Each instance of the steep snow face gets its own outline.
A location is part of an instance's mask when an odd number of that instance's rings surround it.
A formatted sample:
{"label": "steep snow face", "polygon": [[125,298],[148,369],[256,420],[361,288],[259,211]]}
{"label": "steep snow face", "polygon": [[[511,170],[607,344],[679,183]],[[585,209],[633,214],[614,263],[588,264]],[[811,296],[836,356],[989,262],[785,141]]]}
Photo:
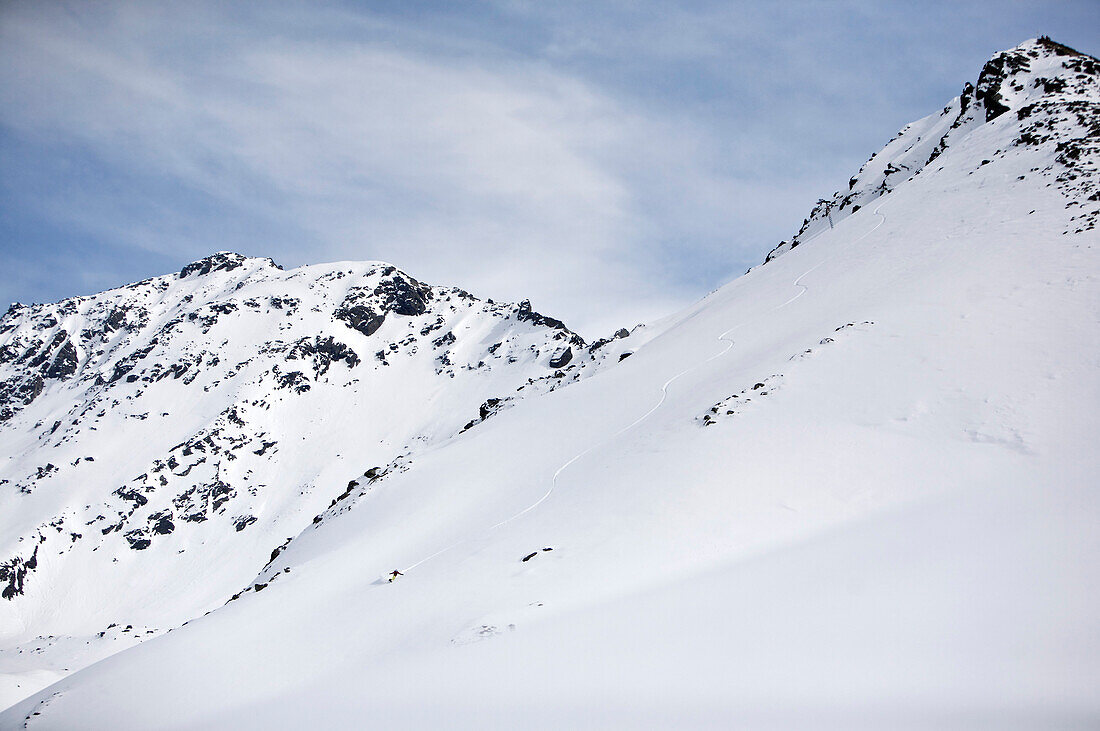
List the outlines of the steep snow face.
{"label": "steep snow face", "polygon": [[942,167],[941,155],[950,148],[962,145],[974,134],[987,155],[977,163],[982,166],[1015,154],[1020,147],[1040,148],[1057,153],[1044,166],[1026,172],[1049,177],[1048,184],[1060,189],[1077,209],[1066,225],[1066,232],[1094,231],[1100,212],[1100,187],[1096,183],[1096,160],[1100,145],[1100,61],[1046,38],[1038,38],[998,54],[985,64],[975,85],[966,83],[961,94],[939,112],[905,126],[883,149],[870,158],[850,180],[848,188],[818,202],[793,238],[782,242],[766,256],[768,262],[807,241],[916,176],[927,167]]}
{"label": "steep snow face", "polygon": [[[1085,139],[1071,168],[1056,143],[1012,144],[1023,130],[1004,113],[951,140],[932,164],[797,247],[666,320],[602,345],[611,356],[517,392],[540,395],[504,403],[483,400],[472,425],[458,416],[409,462],[372,457],[368,440],[341,446],[342,459],[376,466],[272,557],[234,602],[62,680],[0,715],[0,728],[50,728],[477,727],[943,727],[1084,725],[1099,716],[1100,658],[1096,580],[1100,404],[1100,237],[1083,222],[1098,153]],[[1037,99],[1022,123],[1049,130],[1062,126],[1064,107]],[[48,638],[17,647],[27,654],[50,642],[84,663],[72,638]],[[303,440],[303,449],[326,449],[327,433]],[[119,546],[120,561],[145,555]]]}
{"label": "steep snow face", "polygon": [[587,364],[622,353],[627,337],[587,345],[562,323],[521,305],[484,302],[459,289],[426,285],[382,263],[337,263],[283,271],[271,261],[222,252],[166,275],[100,294],[46,305],[12,306],[0,324],[0,641],[12,648],[37,637],[92,636],[110,630],[145,635],[215,608],[248,583],[287,539],[297,534],[328,506],[349,494],[348,481],[358,477],[363,486],[390,470],[407,468],[415,453],[453,436],[524,396],[574,380]]}

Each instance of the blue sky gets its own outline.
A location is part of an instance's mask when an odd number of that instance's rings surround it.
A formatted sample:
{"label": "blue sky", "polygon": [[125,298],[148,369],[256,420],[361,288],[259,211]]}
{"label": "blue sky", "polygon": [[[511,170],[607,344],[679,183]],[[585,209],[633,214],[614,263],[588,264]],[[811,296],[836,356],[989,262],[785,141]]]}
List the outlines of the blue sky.
{"label": "blue sky", "polygon": [[904,124],[942,108],[994,53],[1042,33],[1093,55],[1100,51],[1100,2],[745,3],[729,2],[492,2],[176,3],[44,2],[0,4],[0,301],[40,302],[88,293],[169,271],[219,249],[272,257],[286,267],[342,259],[388,260],[427,282],[456,285],[493,299],[526,299],[589,335],[665,314],[738,275],[796,229],[814,200],[836,189]]}

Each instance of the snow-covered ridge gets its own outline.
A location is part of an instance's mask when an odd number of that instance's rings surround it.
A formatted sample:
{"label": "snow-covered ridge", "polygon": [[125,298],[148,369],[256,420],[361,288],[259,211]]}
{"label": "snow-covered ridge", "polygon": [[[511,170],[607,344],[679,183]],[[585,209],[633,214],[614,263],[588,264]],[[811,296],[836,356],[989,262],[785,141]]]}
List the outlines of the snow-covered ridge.
{"label": "snow-covered ridge", "polygon": [[1100,61],[1041,36],[994,55],[980,71],[976,84],[966,83],[960,95],[952,100],[940,111],[904,126],[886,146],[868,160],[850,180],[848,188],[818,202],[792,238],[781,242],[766,256],[766,263],[826,230],[933,166],[943,167],[942,155],[977,133],[996,136],[1001,145],[990,149],[981,142],[988,156],[966,163],[975,169],[1012,154],[1015,147],[1034,147],[1048,154],[1049,160],[1031,173],[1051,177],[1049,184],[1063,191],[1078,209],[1066,230],[1076,232],[1094,229],[1100,214],[1100,186],[1097,182],[1097,154],[1100,150]]}
{"label": "snow-covered ridge", "polygon": [[[428,285],[383,262],[339,262],[284,271],[271,260],[220,252],[169,274],[90,296],[33,306],[13,305],[0,320],[0,627],[9,641],[27,633],[102,630],[110,623],[164,626],[220,604],[259,572],[272,549],[310,524],[350,479],[469,429],[495,412],[495,406],[578,379],[587,366],[618,357],[627,347],[625,336],[588,345],[562,322],[534,311],[529,302],[508,304],[479,299],[459,288]],[[80,606],[55,602],[61,591]],[[194,566],[205,566],[197,588]]]}

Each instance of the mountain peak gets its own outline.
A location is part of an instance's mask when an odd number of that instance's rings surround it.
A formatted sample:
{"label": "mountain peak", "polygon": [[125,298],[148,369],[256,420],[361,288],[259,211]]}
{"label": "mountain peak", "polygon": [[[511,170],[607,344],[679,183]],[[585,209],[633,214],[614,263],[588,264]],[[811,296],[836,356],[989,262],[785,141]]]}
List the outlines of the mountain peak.
{"label": "mountain peak", "polygon": [[1013,49],[1028,52],[1035,50],[1044,55],[1067,56],[1082,56],[1090,58],[1095,58],[1074,49],[1058,42],[1045,35],[1042,35],[1036,38],[1026,40]]}
{"label": "mountain peak", "polygon": [[[1022,149],[1037,153],[1033,171],[1053,178],[1051,183],[1072,199],[1084,200],[1067,233],[1093,229],[1100,218],[1100,207],[1095,205],[1100,188],[1096,181],[1100,146],[1100,61],[1041,35],[994,55],[983,65],[975,84],[965,83],[962,92],[939,112],[905,126],[849,180],[849,187],[819,201],[803,222],[797,234],[775,247],[767,256],[765,263],[821,234],[855,212],[916,177],[935,160],[937,171],[950,162],[964,175]],[[965,155],[944,154],[950,150],[968,148]]]}
{"label": "mountain peak", "polygon": [[[1093,85],[1100,70],[1096,59],[1050,39],[1047,35],[1026,41],[1013,48],[997,53],[983,66],[975,88],[974,98],[985,107],[985,121],[991,121],[1012,108],[1021,106],[1012,102],[1031,102],[1037,98],[1061,92],[1074,81],[1076,76],[1092,77]],[[1036,73],[1044,73],[1043,77],[1031,79]]]}
{"label": "mountain peak", "polygon": [[[77,556],[79,561],[131,555],[175,557],[181,551],[214,563],[226,552],[249,556],[204,593],[183,592],[179,605],[187,615],[215,606],[252,576],[276,543],[312,525],[308,520],[356,493],[340,492],[350,476],[404,469],[412,453],[474,427],[512,402],[580,379],[583,366],[616,360],[627,345],[582,351],[586,342],[560,321],[533,311],[529,300],[516,305],[480,299],[459,288],[427,284],[386,262],[334,262],[284,271],[271,260],[221,250],[170,273],[93,295],[33,306],[13,305],[0,321],[0,433],[23,444],[0,465],[0,500],[63,500],[47,509],[49,518],[0,532],[0,612],[31,617]],[[134,584],[122,570],[67,589],[118,602]],[[172,583],[172,570],[149,572],[149,581]],[[0,621],[4,633],[19,622]]]}
{"label": "mountain peak", "polygon": [[230,271],[241,267],[251,261],[263,266],[278,269],[283,269],[270,258],[247,257],[239,253],[227,251],[220,251],[195,261],[183,267],[177,277],[181,279],[196,274],[201,276],[217,271]]}

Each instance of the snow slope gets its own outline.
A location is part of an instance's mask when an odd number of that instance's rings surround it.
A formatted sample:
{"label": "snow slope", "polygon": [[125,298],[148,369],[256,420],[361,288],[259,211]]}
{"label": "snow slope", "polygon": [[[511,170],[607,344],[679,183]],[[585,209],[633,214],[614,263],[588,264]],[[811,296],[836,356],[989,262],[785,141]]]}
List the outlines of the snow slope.
{"label": "snow slope", "polygon": [[[0,728],[28,728],[499,727],[1088,727],[1100,720],[1100,550],[1097,440],[1100,435],[1100,264],[1094,227],[1100,66],[1040,39],[999,55],[1000,80],[980,82],[982,115],[954,128],[934,160],[774,255],[766,263],[648,331],[645,344],[562,388],[528,399],[420,452],[410,469],[393,471],[339,503],[289,543],[238,598],[216,611],[74,674],[0,715]],[[391,585],[383,577],[396,567],[406,574]]]}

